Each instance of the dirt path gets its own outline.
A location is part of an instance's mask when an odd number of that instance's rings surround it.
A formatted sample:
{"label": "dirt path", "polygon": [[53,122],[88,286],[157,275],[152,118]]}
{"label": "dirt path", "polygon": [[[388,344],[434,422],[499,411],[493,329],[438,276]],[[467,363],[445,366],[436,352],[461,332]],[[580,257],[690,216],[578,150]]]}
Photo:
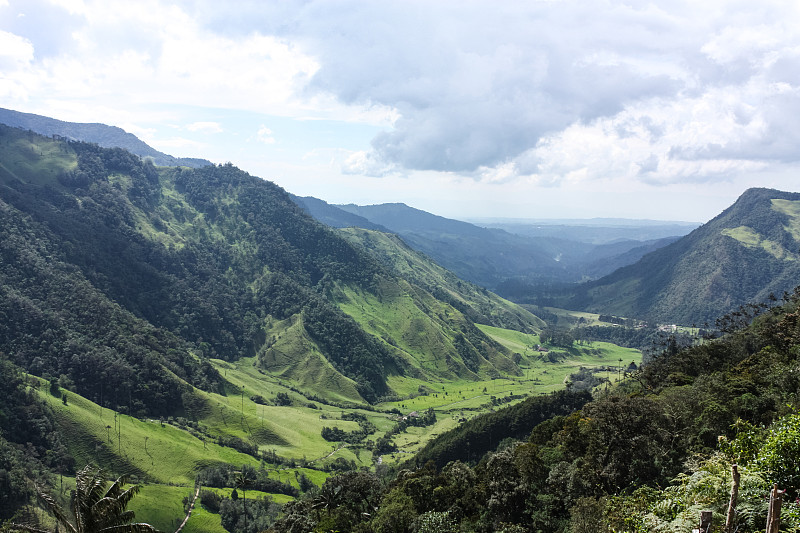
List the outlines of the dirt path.
{"label": "dirt path", "polygon": [[196,501],[200,491],[201,486],[198,484],[194,497],[187,513],[183,521],[180,525],[176,530],[175,533],[180,533],[188,521],[194,508]]}

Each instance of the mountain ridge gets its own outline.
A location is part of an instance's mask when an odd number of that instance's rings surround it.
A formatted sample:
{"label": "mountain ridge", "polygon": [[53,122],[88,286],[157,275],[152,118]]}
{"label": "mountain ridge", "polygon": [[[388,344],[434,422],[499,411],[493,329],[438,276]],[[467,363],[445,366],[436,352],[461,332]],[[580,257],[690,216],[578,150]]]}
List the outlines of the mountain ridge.
{"label": "mountain ridge", "polygon": [[[407,243],[465,279],[499,293],[503,296],[515,300],[515,291],[504,289],[521,284],[550,284],[571,283],[607,274],[617,267],[636,260],[649,250],[670,241],[661,239],[635,240],[612,239],[599,244],[548,234],[535,236],[514,233],[505,228],[485,227],[436,215],[399,203],[362,206],[352,204],[338,205],[340,209],[386,228],[402,237]],[[638,236],[648,235],[647,230],[638,230]],[[603,228],[591,228],[595,233]],[[313,216],[321,216],[312,209]],[[632,228],[624,228],[624,234]]]}
{"label": "mountain ridge", "polygon": [[[698,324],[709,322],[741,305],[768,300],[770,294],[780,295],[793,289],[800,274],[800,263],[796,252],[800,238],[798,231],[797,207],[800,203],[800,194],[764,188],[751,188],[744,192],[736,202],[710,221],[686,236],[661,249],[646,255],[636,263],[624,267],[605,277],[585,284],[570,298],[561,302],[564,306],[597,310],[621,316],[630,316],[671,323]],[[775,199],[782,208],[775,208]]]}
{"label": "mountain ridge", "polygon": [[58,136],[73,140],[95,143],[106,148],[116,147],[125,149],[141,157],[152,158],[154,163],[161,166],[184,166],[195,168],[211,165],[210,161],[198,158],[178,158],[159,151],[151,147],[132,134],[118,127],[97,123],[77,123],[64,121],[39,115],[0,108],[0,124],[30,130],[45,136]]}

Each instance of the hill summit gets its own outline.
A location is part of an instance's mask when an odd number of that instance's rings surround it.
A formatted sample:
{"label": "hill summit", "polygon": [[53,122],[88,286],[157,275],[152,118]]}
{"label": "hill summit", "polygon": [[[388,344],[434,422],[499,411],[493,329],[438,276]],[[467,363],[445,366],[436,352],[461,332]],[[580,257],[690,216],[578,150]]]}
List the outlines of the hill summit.
{"label": "hill summit", "polygon": [[793,289],[800,277],[800,194],[763,188],[753,188],[744,192],[736,202],[712,220],[673,243],[647,255],[634,264],[624,267],[598,280],[584,284],[570,300],[561,303],[571,308],[584,309],[669,323],[700,324],[711,321],[743,304],[766,301],[772,295],[778,296]]}

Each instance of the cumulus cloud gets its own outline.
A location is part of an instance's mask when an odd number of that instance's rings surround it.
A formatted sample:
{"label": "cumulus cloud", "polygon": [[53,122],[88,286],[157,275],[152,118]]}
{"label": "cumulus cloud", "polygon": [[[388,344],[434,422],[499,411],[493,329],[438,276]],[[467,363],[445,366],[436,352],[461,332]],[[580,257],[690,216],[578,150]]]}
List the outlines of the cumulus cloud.
{"label": "cumulus cloud", "polygon": [[34,59],[34,47],[30,41],[22,37],[9,32],[0,30],[0,61],[22,65],[27,64]]}
{"label": "cumulus cloud", "polygon": [[292,21],[290,33],[320,63],[305,89],[331,94],[350,105],[381,105],[397,110],[398,120],[373,139],[371,152],[353,155],[349,171],[364,169],[365,175],[384,175],[383,168],[456,172],[482,180],[501,183],[521,177],[545,184],[626,176],[654,184],[722,179],[734,173],[762,168],[774,159],[783,162],[796,158],[800,126],[793,124],[800,85],[798,6],[789,2],[622,2],[617,0],[488,4],[484,2],[435,2],[374,3],[355,1],[334,4],[310,1]]}
{"label": "cumulus cloud", "polygon": [[[584,181],[623,178],[653,185],[728,179],[731,175],[799,161],[800,125],[793,120],[800,108],[800,4],[781,0],[752,2],[737,0],[595,0],[504,2],[465,0],[367,2],[363,0],[274,2],[240,1],[233,10],[210,0],[116,2],[85,0],[77,2],[35,0],[0,0],[4,13],[25,13],[27,21],[0,33],[0,94],[13,101],[59,101],[77,111],[113,108],[120,102],[223,108],[298,118],[331,119],[384,125],[366,150],[350,147],[341,165],[343,173],[383,176],[426,170],[457,174],[492,184],[518,180],[553,186]],[[275,142],[271,131],[262,125],[256,137],[263,142]],[[220,131],[211,123],[195,123],[196,131]],[[64,19],[62,25],[40,24],[43,17]]]}
{"label": "cumulus cloud", "polygon": [[26,82],[28,67],[34,56],[34,48],[31,42],[24,38],[9,32],[0,30],[0,72],[19,71],[25,75],[14,78],[0,75],[0,98],[9,101],[26,99],[28,95]]}
{"label": "cumulus cloud", "polygon": [[347,156],[340,167],[343,174],[360,175],[372,177],[383,177],[400,174],[399,169],[394,165],[376,157],[373,152],[365,151],[357,151]]}
{"label": "cumulus cloud", "polygon": [[[5,10],[17,9],[31,14],[33,19],[61,11],[69,28],[68,35],[61,35],[56,51],[29,64],[3,71],[4,79],[23,83],[30,95],[43,99],[57,100],[82,99],[89,106],[123,100],[132,105],[139,103],[229,108],[277,114],[299,113],[304,111],[304,99],[296,96],[317,67],[315,60],[304,54],[286,40],[270,35],[254,33],[227,37],[203,26],[192,13],[178,5],[151,0],[136,2],[110,2],[88,0],[48,6],[40,11],[24,2],[16,2]],[[23,29],[38,42],[48,40],[42,34],[50,30],[50,24],[40,28],[30,24]],[[24,50],[17,42],[17,57],[23,57]]]}

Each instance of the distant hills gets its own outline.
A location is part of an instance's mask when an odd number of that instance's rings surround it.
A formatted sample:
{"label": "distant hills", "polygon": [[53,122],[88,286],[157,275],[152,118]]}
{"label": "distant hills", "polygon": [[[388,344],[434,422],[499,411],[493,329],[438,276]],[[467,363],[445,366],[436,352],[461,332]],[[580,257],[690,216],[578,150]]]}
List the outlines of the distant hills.
{"label": "distant hills", "polygon": [[[400,203],[364,206],[350,205],[333,206],[315,198],[298,198],[294,200],[316,218],[333,227],[358,227],[388,231],[398,234],[412,247],[463,278],[513,299],[518,286],[573,283],[606,275],[619,267],[634,262],[647,253],[673,241],[694,227],[686,224],[652,224],[645,221],[624,224],[619,222],[588,227],[567,225],[545,226],[516,223],[508,226],[508,230],[497,227],[484,227],[435,215]],[[535,234],[540,227],[546,229]]]}
{"label": "distant hills", "polygon": [[[683,237],[666,234],[691,230],[693,224],[603,220],[585,221],[583,225],[510,222],[486,222],[498,227],[488,228],[437,216],[400,204],[331,206],[317,199],[300,199],[300,204],[316,217],[335,227],[376,226],[400,235],[406,243],[462,277],[515,301],[638,318],[661,323],[696,324],[712,323],[718,318],[744,304],[763,301],[793,289],[800,278],[800,194],[753,188],[722,214]],[[629,239],[654,237],[645,241]],[[553,236],[568,236],[573,240]]]}
{"label": "distant hills", "polygon": [[511,233],[532,237],[550,237],[600,245],[630,241],[652,241],[684,235],[701,224],[690,222],[675,222],[635,219],[596,218],[590,219],[501,219],[492,218],[468,220],[478,226],[502,229]]}
{"label": "distant hills", "polygon": [[734,204],[712,220],[675,242],[644,256],[634,264],[624,267],[603,278],[581,285],[570,297],[551,302],[571,308],[599,311],[606,313],[688,325],[710,322],[741,305],[752,302],[766,302],[772,294],[778,298],[795,287],[800,279],[800,194],[760,188],[746,190]]}
{"label": "distant hills", "polygon": [[30,130],[45,136],[57,135],[67,139],[95,143],[102,147],[119,147],[141,157],[152,158],[154,164],[162,166],[184,166],[195,168],[210,165],[210,161],[194,158],[177,158],[154,149],[132,134],[127,132],[120,128],[98,123],[79,123],[67,122],[43,116],[0,108],[0,124]]}

